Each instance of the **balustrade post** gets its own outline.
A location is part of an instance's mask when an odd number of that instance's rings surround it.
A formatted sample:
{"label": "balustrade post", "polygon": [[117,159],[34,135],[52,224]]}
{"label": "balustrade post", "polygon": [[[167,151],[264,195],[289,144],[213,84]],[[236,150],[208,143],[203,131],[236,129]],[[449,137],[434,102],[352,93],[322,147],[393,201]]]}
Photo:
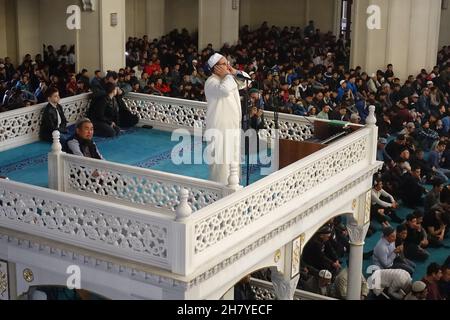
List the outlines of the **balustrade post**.
{"label": "balustrade post", "polygon": [[188,201],[189,196],[189,192],[186,188],[182,188],[180,192],[180,203],[176,211],[176,220],[177,222],[181,222],[185,221],[188,217],[190,217],[192,213],[192,209],[189,204]]}
{"label": "balustrade post", "polygon": [[239,172],[239,165],[236,163],[232,163],[230,166],[230,174],[228,179],[228,183],[227,187],[229,191],[229,195],[243,188],[239,183],[240,183]]}
{"label": "balustrade post", "polygon": [[369,106],[369,114],[367,118],[366,119],[366,126],[371,129],[372,129],[371,138],[369,141],[370,145],[369,147],[370,153],[370,164],[375,164],[377,157],[378,133],[378,128],[376,125],[377,120],[376,117],[375,112],[376,108],[374,105],[370,105],[372,106]]}
{"label": "balustrade post", "polygon": [[64,173],[63,170],[63,166],[61,157],[63,153],[62,150],[62,146],[60,142],[60,132],[55,130],[52,134],[53,139],[53,143],[51,148],[51,152],[48,155],[48,178],[49,188],[55,190],[60,191],[64,191],[63,184],[63,177]]}

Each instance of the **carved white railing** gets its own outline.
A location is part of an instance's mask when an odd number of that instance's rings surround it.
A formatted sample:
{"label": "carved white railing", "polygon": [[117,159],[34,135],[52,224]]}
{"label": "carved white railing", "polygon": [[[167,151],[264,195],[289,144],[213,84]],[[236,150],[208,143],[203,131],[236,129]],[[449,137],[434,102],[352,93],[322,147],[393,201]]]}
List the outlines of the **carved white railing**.
{"label": "carved white railing", "polygon": [[5,180],[0,180],[0,226],[12,230],[48,239],[121,258],[127,259],[170,270],[174,268],[172,259],[173,255],[174,242],[173,235],[174,221],[164,216],[154,213],[150,215],[146,211],[89,199],[85,197],[67,194],[47,189],[40,188]]}
{"label": "carved white railing", "polygon": [[124,97],[124,101],[130,110],[139,116],[142,124],[152,125],[157,129],[165,131],[170,131],[182,128],[190,130],[203,126],[206,115],[207,107],[206,103],[202,102],[187,100],[171,98],[159,96],[143,94],[131,93]]}
{"label": "carved white railing", "polygon": [[[192,271],[203,265],[214,256],[219,263],[204,273],[206,277],[216,269],[220,270],[240,259],[254,250],[273,241],[294,225],[299,226],[303,220],[303,225],[314,225],[312,217],[320,208],[330,205],[342,195],[347,194],[347,201],[352,201],[353,195],[347,193],[352,188],[370,180],[373,174],[380,169],[380,164],[376,160],[376,143],[377,128],[370,126],[360,129],[321,150],[247,187],[241,192],[235,193],[197,212],[186,220],[186,232],[190,234],[191,243],[186,245],[186,252],[192,252],[187,268]],[[286,220],[293,213],[299,213]],[[299,234],[307,230],[299,230]],[[218,260],[226,254],[226,258]],[[367,192],[364,188],[361,192]],[[299,211],[304,207],[304,211]]]}
{"label": "carved white railing", "polygon": [[[150,95],[130,93],[123,99],[128,107],[133,113],[138,114],[141,120],[141,124],[151,125],[160,130],[169,131],[182,128],[191,132],[196,128],[204,128],[207,108],[207,103],[195,101],[179,99]],[[303,141],[313,137],[314,119],[284,114],[280,114],[279,119],[280,137],[283,139]],[[275,125],[274,113],[266,111],[264,115],[266,126],[270,134]]]}
{"label": "carved white railing", "polygon": [[198,212],[195,216],[195,253],[201,253],[211,247],[268,214],[275,212],[279,208],[291,201],[297,199],[305,202],[308,196],[314,196],[315,189],[320,188],[335,177],[369,165],[369,156],[371,152],[369,142],[371,130],[366,128],[358,131],[345,138],[310,156],[253,184],[245,189],[245,193],[235,194],[224,201],[218,202],[205,209]]}
{"label": "carved white railing", "polygon": [[[207,104],[203,102],[132,93],[127,95],[124,99],[129,108],[141,118],[141,125],[152,125],[157,129],[168,131],[183,128],[191,131],[197,127],[203,127],[207,108]],[[0,152],[34,142],[39,140],[39,131],[42,113],[46,103],[1,113],[0,114]],[[280,113],[279,119],[280,129],[280,137],[284,139],[303,141],[313,136],[313,119],[304,118]],[[69,124],[73,124],[86,113],[89,106],[91,94],[88,93],[67,98],[60,100]],[[265,111],[265,120],[269,133],[274,126],[274,113]]]}
{"label": "carved white railing", "polygon": [[[231,194],[233,190],[226,186],[214,182],[182,176],[105,161],[75,156],[63,153],[49,154],[49,162],[54,167],[58,168],[59,172],[52,176],[62,181],[53,182],[49,180],[51,186],[60,186],[60,191],[81,195],[87,197],[167,214],[174,214],[180,204],[179,196],[182,189],[186,189],[188,193],[188,203],[193,213]],[[52,159],[52,157],[59,157],[59,159]]]}
{"label": "carved white railing", "polygon": [[[258,279],[252,278],[250,283],[253,291],[255,294],[257,300],[276,300],[275,292],[272,283]],[[320,295],[305,291],[301,290],[296,290],[294,296],[294,300],[322,300],[333,301],[337,299]]]}
{"label": "carved white railing", "polygon": [[[0,151],[2,151],[28,144],[39,140],[39,132],[42,114],[42,112],[47,103],[43,103],[35,106],[28,107],[6,112],[0,113]],[[69,124],[73,124],[81,117],[85,114],[90,102],[90,94],[83,94],[76,96],[62,99],[60,103],[62,105],[64,112]]]}

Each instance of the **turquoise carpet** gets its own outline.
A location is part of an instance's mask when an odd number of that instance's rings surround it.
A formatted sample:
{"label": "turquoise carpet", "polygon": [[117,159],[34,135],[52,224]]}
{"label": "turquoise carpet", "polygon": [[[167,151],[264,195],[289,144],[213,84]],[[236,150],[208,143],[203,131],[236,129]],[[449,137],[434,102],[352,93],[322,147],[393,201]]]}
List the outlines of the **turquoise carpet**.
{"label": "turquoise carpet", "polygon": [[[430,252],[430,257],[424,262],[416,262],[416,270],[413,276],[413,280],[420,280],[426,275],[426,271],[427,267],[430,263],[435,262],[441,265],[445,262],[446,258],[450,255],[450,249],[444,248],[437,249],[433,248],[427,248],[427,251]],[[367,252],[373,249],[382,236],[381,229],[382,229],[381,225],[376,222],[372,225],[374,225],[378,231],[370,237],[366,238],[365,243],[364,252]],[[413,212],[414,210],[404,207],[400,207],[396,212],[398,216],[405,219],[407,215]],[[371,258],[368,260],[364,260],[364,265],[363,270],[367,270],[367,267],[373,263]],[[444,242],[446,245],[450,246],[450,240],[448,237]],[[391,225],[395,228],[398,224],[390,222]]]}
{"label": "turquoise carpet", "polygon": [[[113,139],[95,138],[97,144],[100,151],[105,159],[112,162],[130,165],[159,171],[202,179],[208,179],[208,167],[206,164],[200,165],[175,165],[171,160],[172,150],[181,142],[177,141],[171,141],[171,133],[146,129],[136,128],[127,131],[117,138]],[[0,153],[0,176],[5,176],[14,181],[30,184],[42,187],[48,187],[48,182],[47,155],[51,148],[49,143],[38,142]],[[260,174],[260,166],[252,166],[250,173],[250,184],[263,178]],[[243,181],[246,182],[245,170],[243,170]],[[194,150],[192,150],[192,160]]]}

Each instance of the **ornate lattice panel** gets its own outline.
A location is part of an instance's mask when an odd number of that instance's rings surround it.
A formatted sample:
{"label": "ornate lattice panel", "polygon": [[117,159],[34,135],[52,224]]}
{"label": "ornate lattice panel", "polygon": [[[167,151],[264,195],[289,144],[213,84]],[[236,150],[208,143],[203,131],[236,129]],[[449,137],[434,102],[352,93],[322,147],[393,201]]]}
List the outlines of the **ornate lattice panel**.
{"label": "ornate lattice panel", "polygon": [[[279,119],[279,135],[281,139],[291,140],[296,141],[306,141],[314,136],[313,132],[314,128],[313,124],[301,122],[300,120],[297,122]],[[269,135],[272,134],[272,130],[274,130],[275,126],[275,122],[273,118],[266,118],[265,121],[266,127]]]}
{"label": "ornate lattice panel", "polygon": [[80,119],[81,117],[85,116],[90,104],[90,99],[86,97],[84,97],[79,99],[71,101],[66,102],[62,102],[61,105],[63,108],[66,118],[69,123],[73,123]]}
{"label": "ornate lattice panel", "polygon": [[109,169],[96,170],[96,168],[67,161],[66,164],[66,172],[65,177],[68,187],[75,191],[86,193],[89,197],[93,194],[129,203],[140,205],[145,209],[149,209],[152,207],[163,209],[175,212],[179,204],[179,194],[182,187],[189,191],[189,202],[194,212],[199,210],[215,202],[223,197],[222,191],[205,188],[199,186],[185,185],[180,181],[172,181],[159,179],[155,177],[147,176],[140,174],[134,174],[130,172],[122,172]]}
{"label": "ornate lattice panel", "polygon": [[134,98],[127,97],[124,100],[128,107],[133,113],[138,114],[141,119],[157,122],[175,127],[186,128],[191,128],[198,127],[198,123],[202,123],[204,125],[206,114],[206,109],[194,105],[190,105],[187,99],[184,104],[178,102],[164,103],[156,100],[152,101],[150,97],[148,99],[142,100],[138,98]]}
{"label": "ornate lattice panel", "polygon": [[[25,108],[17,110],[13,112],[4,113],[8,116],[0,117],[0,143],[12,141],[12,140],[28,136],[33,137],[38,137],[42,114],[45,104],[38,107],[30,107],[29,111]],[[85,114],[89,105],[89,99],[87,94],[73,98],[65,99],[61,102],[66,117],[69,123],[72,123],[76,121]]]}
{"label": "ornate lattice panel", "polygon": [[340,173],[363,160],[367,155],[367,151],[368,141],[366,136],[357,141],[304,167],[293,173],[249,195],[244,198],[196,223],[195,228],[195,253],[198,254],[243,228],[294,199],[300,197],[308,191],[324,183],[332,177]]}
{"label": "ornate lattice panel", "polygon": [[119,250],[123,253],[136,254],[163,262],[168,259],[168,226],[140,221],[139,215],[135,215],[138,219],[131,218],[123,212],[111,213],[98,209],[84,206],[80,203],[70,203],[15,191],[10,191],[2,185],[0,189],[0,221],[26,226],[28,231],[30,227],[37,232],[58,238],[66,236],[77,240],[77,242],[109,249],[113,251]]}
{"label": "ornate lattice panel", "polygon": [[0,301],[3,300],[8,300],[10,299],[9,294],[9,278],[8,267],[8,263],[5,261],[0,260]]}
{"label": "ornate lattice panel", "polygon": [[25,136],[37,136],[39,133],[39,129],[41,118],[42,109],[41,108],[25,113],[21,113],[16,115],[12,115],[8,117],[0,117],[0,143],[1,143]]}
{"label": "ornate lattice panel", "polygon": [[270,289],[252,285],[251,288],[254,293],[256,297],[256,300],[266,300],[271,301],[276,300],[276,296],[273,289]]}

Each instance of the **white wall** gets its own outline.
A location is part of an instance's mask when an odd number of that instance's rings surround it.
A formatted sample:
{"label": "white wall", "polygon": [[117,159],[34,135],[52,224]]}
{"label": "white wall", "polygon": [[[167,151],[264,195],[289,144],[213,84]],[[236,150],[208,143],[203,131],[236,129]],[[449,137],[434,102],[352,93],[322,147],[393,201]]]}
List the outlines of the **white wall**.
{"label": "white wall", "polygon": [[127,37],[137,37],[142,38],[146,33],[146,0],[126,0],[126,33]]}
{"label": "white wall", "polygon": [[441,19],[439,43],[439,48],[441,48],[446,45],[450,45],[450,4],[449,2],[449,6],[446,10],[442,10],[441,15]]}
{"label": "white wall", "polygon": [[40,36],[41,32],[40,27],[40,5],[38,1],[34,0],[17,0],[17,26],[18,56],[19,62],[22,62],[23,57],[27,54],[31,54],[33,56],[38,53],[42,53],[42,45],[40,41]]}
{"label": "white wall", "polygon": [[99,10],[94,12],[82,12],[81,18],[82,22],[82,27],[80,31],[78,31],[76,43],[77,61],[77,70],[87,68],[92,76],[95,70],[101,68],[100,53],[100,25]]}
{"label": "white wall", "polygon": [[313,0],[308,4],[309,10],[308,10],[309,14],[306,18],[309,20],[314,20],[316,28],[318,28],[323,32],[334,31],[334,23],[335,7],[334,0]]}
{"label": "white wall", "polygon": [[[125,10],[125,0],[100,0],[101,15],[100,34],[101,35],[100,48],[101,66],[103,71],[112,70],[117,70],[125,66],[125,28],[126,30],[125,21],[126,17]],[[112,13],[118,13],[118,25],[112,27],[110,23],[111,19],[110,17]]]}
{"label": "white wall", "polygon": [[267,21],[269,25],[286,26],[295,26],[306,27],[306,0],[284,0],[276,2],[272,0],[240,0],[240,6],[241,10],[240,17],[240,26],[249,25],[251,29],[259,27],[263,21]]}
{"label": "white wall", "polygon": [[180,30],[186,28],[190,32],[194,32],[198,30],[199,12],[199,0],[166,0],[165,19],[165,28],[166,34],[176,28]]}
{"label": "white wall", "polygon": [[17,45],[18,47],[17,38],[17,22],[16,3],[12,1],[5,0],[5,10],[10,14],[6,14],[6,20],[5,18],[7,32],[6,36],[7,48],[7,54],[11,59],[12,63],[18,63]]}
{"label": "white wall", "polygon": [[[62,45],[66,45],[69,47],[75,43],[76,39],[76,31],[67,29],[66,25],[66,21],[69,15],[66,12],[68,6],[74,4],[74,0],[40,0],[40,40],[41,44],[52,45],[57,49]],[[81,21],[81,26],[83,29],[83,21]]]}
{"label": "white wall", "polygon": [[0,57],[3,58],[8,55],[7,54],[7,39],[6,22],[6,18],[5,14],[6,10],[5,4],[5,0],[0,0],[0,51]]}

